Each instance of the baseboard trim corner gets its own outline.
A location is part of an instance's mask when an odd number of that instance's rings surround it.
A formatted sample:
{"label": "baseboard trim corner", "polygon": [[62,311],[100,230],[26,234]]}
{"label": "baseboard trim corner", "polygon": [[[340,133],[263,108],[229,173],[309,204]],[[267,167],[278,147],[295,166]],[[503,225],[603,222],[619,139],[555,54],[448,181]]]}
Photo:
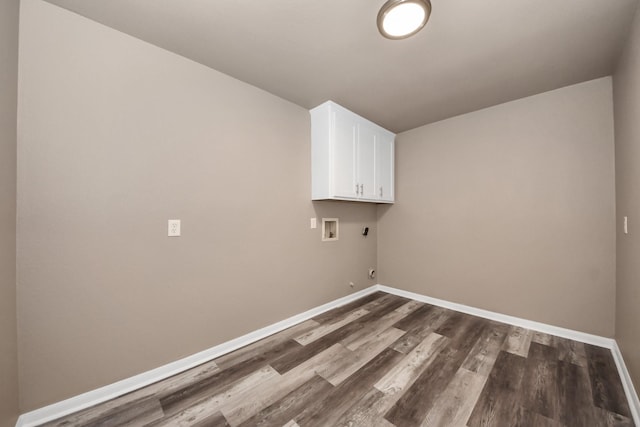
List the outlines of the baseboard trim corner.
{"label": "baseboard trim corner", "polygon": [[528,329],[578,341],[585,343],[607,348],[612,349],[614,341],[613,339],[564,328],[512,316],[448,301],[394,288],[386,285],[377,285],[377,290],[397,295],[460,312]]}
{"label": "baseboard trim corner", "polygon": [[614,341],[612,352],[623,386],[629,405],[635,425],[640,426],[640,401],[629,372],[624,361],[624,359],[620,349],[616,341]]}
{"label": "baseboard trim corner", "polygon": [[216,358],[288,328],[330,310],[341,306],[375,292],[379,289],[375,285],[342,297],[278,322],[182,359],[120,381],[44,407],[20,415],[15,427],[34,427],[118,397],[138,389],[162,380],[212,360]]}

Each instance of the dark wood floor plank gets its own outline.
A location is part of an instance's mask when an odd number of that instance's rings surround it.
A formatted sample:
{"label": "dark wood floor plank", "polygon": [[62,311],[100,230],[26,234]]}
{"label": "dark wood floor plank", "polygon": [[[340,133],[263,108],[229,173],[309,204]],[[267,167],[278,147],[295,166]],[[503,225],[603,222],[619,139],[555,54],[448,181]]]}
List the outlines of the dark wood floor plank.
{"label": "dark wood floor plank", "polygon": [[183,414],[177,414],[173,416],[162,419],[150,424],[131,424],[131,426],[158,427],[231,427],[222,413],[218,411],[203,411],[207,408],[201,408],[202,412],[193,411]]}
{"label": "dark wood floor plank", "polygon": [[315,322],[322,323],[331,322],[347,313],[363,307],[367,304],[389,295],[383,292],[376,292],[366,296],[316,316],[312,318]]}
{"label": "dark wood floor plank", "polygon": [[449,339],[440,335],[435,333],[431,333],[413,350],[408,354],[382,378],[373,386],[382,392],[386,395],[394,396],[394,402],[411,387],[416,380],[436,359],[444,348],[448,345]]}
{"label": "dark wood floor plank", "polygon": [[131,402],[119,408],[115,408],[97,419],[81,423],[82,426],[90,427],[130,425],[135,424],[140,425],[144,425],[160,419],[165,415],[157,398],[148,397],[137,401]]}
{"label": "dark wood floor plank", "polygon": [[450,331],[448,327],[443,327],[440,331],[449,333],[450,338],[445,349],[440,353],[436,359],[418,378],[415,382],[397,402],[392,409],[385,414],[386,419],[396,425],[420,425],[432,408],[440,394],[444,391],[452,380],[471,350],[482,335],[488,325],[488,321],[466,315],[457,319],[457,329]]}
{"label": "dark wood floor plank", "polygon": [[391,294],[385,294],[380,298],[376,299],[361,306],[363,308],[371,312],[373,312],[387,308],[389,305],[393,305],[397,308],[404,304],[412,300],[410,299]]}
{"label": "dark wood floor plank", "polygon": [[513,423],[513,427],[565,427],[565,425],[556,420],[545,417],[535,412],[520,406],[517,412],[516,417]]}
{"label": "dark wood floor plank", "polygon": [[502,350],[497,358],[493,369],[476,405],[467,423],[468,427],[487,426],[511,426],[515,421],[520,405],[519,399],[522,380],[524,375],[526,359],[522,357]]}
{"label": "dark wood floor plank", "polygon": [[456,313],[445,321],[442,326],[436,329],[436,333],[449,337],[450,341],[449,345],[457,349],[461,349],[463,352],[468,353],[485,330],[490,325],[490,321],[462,313]]}
{"label": "dark wood floor plank", "polygon": [[58,423],[64,421],[65,425],[84,425],[94,420],[109,418],[109,414],[113,414],[123,409],[133,402],[139,402],[150,397],[158,400],[192,383],[200,381],[213,375],[220,371],[216,363],[212,361],[208,362],[153,384],[98,405],[96,405],[63,418],[43,425],[47,427],[60,425]]}
{"label": "dark wood floor plank", "polygon": [[167,396],[161,399],[162,407],[166,414],[171,415],[208,396],[215,395],[223,391],[250,374],[263,368],[273,359],[283,354],[287,354],[303,347],[294,341],[290,340],[285,342],[281,343],[264,354],[258,355],[234,365],[200,381],[186,386]]}
{"label": "dark wood floor plank", "polygon": [[447,345],[440,353],[433,362],[416,380],[411,386],[385,415],[385,419],[396,425],[411,426],[419,426],[432,408],[437,398],[447,387],[462,363],[464,357],[459,350]]}
{"label": "dark wood floor plank", "polygon": [[269,426],[284,425],[295,416],[304,410],[308,403],[323,399],[335,388],[332,385],[320,376],[314,376],[314,377],[281,399],[270,405],[239,425],[243,427]]}
{"label": "dark wood floor plank", "polygon": [[389,396],[374,388],[369,390],[365,395],[342,415],[335,424],[337,426],[360,427],[394,427],[394,425],[381,416],[388,405]]}
{"label": "dark wood floor plank", "polygon": [[268,365],[251,373],[239,380],[224,388],[218,390],[217,392],[204,395],[190,395],[181,401],[173,402],[173,406],[169,407],[165,411],[165,417],[160,424],[164,426],[177,425],[189,425],[192,423],[199,423],[216,416],[216,414],[226,408],[238,405],[238,402],[246,396],[265,384],[274,385],[281,381],[280,375]]}
{"label": "dark wood floor plank", "polygon": [[611,351],[607,349],[591,345],[585,344],[584,346],[586,353],[591,384],[594,405],[607,411],[619,414],[625,417],[631,417],[630,411],[623,388]]}
{"label": "dark wood floor plank", "polygon": [[332,391],[325,399],[311,402],[300,414],[294,417],[300,427],[315,426],[329,426],[338,425],[337,420],[362,397],[363,390],[368,390],[387,373],[390,369],[398,364],[404,355],[391,349],[386,349]]}
{"label": "dark wood floor plank", "polygon": [[609,427],[632,427],[635,425],[632,419],[623,416],[619,414],[610,412],[600,408],[594,407],[594,415],[593,420],[595,420],[598,425]]}
{"label": "dark wood floor plank", "polygon": [[105,410],[97,411],[84,411],[41,425],[46,427],[88,426],[94,427],[101,426],[111,426],[135,423],[139,425],[148,424],[165,416],[159,401],[156,397],[143,397],[114,405],[108,405]]}
{"label": "dark wood floor plank", "polygon": [[444,309],[435,307],[434,305],[425,304],[416,310],[411,313],[407,316],[399,321],[395,324],[393,326],[404,331],[408,331],[416,327],[423,327],[427,321],[429,313],[434,310],[438,309],[441,311],[447,311]]}
{"label": "dark wood floor plank", "polygon": [[592,422],[593,405],[590,381],[587,369],[571,363],[563,361],[558,361],[557,366],[557,370],[559,401],[559,421],[568,427],[576,427],[588,425]]}
{"label": "dark wood floor plank", "polygon": [[557,349],[552,347],[532,342],[530,346],[529,355],[526,361],[525,372],[522,387],[522,393],[521,406],[534,414],[539,414],[552,420],[558,420],[560,417],[559,408],[560,404],[559,400],[557,372],[558,368]]}
{"label": "dark wood floor plank", "polygon": [[559,337],[554,337],[554,343],[558,350],[558,360],[576,364],[583,367],[588,367],[584,344],[579,342]]}
{"label": "dark wood floor plank", "polygon": [[[353,351],[354,351],[367,342],[370,341],[371,337],[390,328],[395,323],[399,320],[405,317],[410,313],[421,306],[422,303],[412,301],[407,303],[379,318],[370,322],[351,334],[341,341],[343,345]],[[399,331],[399,329],[394,328],[394,330]],[[399,336],[404,335],[404,330],[403,333]]]}
{"label": "dark wood floor plank", "polygon": [[468,370],[482,375],[488,377],[492,369],[496,359],[503,345],[509,331],[509,325],[497,322],[489,322],[478,340],[471,350],[461,367]]}
{"label": "dark wood floor plank", "polygon": [[304,362],[314,355],[321,352],[335,344],[343,340],[352,334],[356,333],[371,322],[381,318],[405,304],[408,300],[400,297],[388,298],[384,297],[376,300],[378,302],[385,298],[385,301],[374,308],[369,307],[370,313],[367,314],[340,328],[305,346],[303,346],[295,351],[285,354],[271,362],[271,366],[283,375],[290,370]]}
{"label": "dark wood floor plank", "polygon": [[221,356],[214,360],[217,365],[220,369],[225,369],[249,360],[256,360],[273,351],[281,347],[285,342],[289,341],[294,337],[305,333],[319,326],[319,323],[313,320],[307,320],[289,328],[232,352]]}
{"label": "dark wood floor plank", "polygon": [[395,350],[407,354],[411,351],[431,333],[441,326],[453,313],[452,311],[437,307],[427,305],[420,308],[395,324],[394,327],[407,331],[397,342],[392,345]]}

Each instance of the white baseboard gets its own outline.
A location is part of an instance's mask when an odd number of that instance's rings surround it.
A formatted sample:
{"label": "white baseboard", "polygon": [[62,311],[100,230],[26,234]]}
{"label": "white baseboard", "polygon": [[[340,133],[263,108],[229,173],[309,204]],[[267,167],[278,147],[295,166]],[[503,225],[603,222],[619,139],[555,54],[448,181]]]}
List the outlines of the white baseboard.
{"label": "white baseboard", "polygon": [[378,290],[389,293],[449,309],[460,312],[508,324],[569,339],[610,349],[613,348],[614,339],[612,339],[568,329],[507,315],[443,300],[382,285],[377,285]]}
{"label": "white baseboard", "polygon": [[640,426],[640,400],[633,384],[629,371],[628,371],[618,344],[614,340],[614,344],[612,349],[612,353],[618,369],[618,372],[620,376],[633,418],[636,426]]}
{"label": "white baseboard", "polygon": [[160,367],[123,380],[21,415],[18,419],[16,427],[34,427],[109,400],[162,380],[192,368],[276,333],[330,310],[377,291],[376,287],[372,286],[289,318],[198,353]]}
{"label": "white baseboard", "polygon": [[635,423],[640,427],[640,403],[622,356],[615,340],[607,338],[476,308],[382,285],[375,285],[370,287],[281,321],[180,360],[115,383],[21,415],[15,427],[33,427],[112,399],[190,369],[302,322],[327,311],[338,307],[377,291],[381,291],[484,318],[562,337],[610,349],[612,353],[618,369]]}

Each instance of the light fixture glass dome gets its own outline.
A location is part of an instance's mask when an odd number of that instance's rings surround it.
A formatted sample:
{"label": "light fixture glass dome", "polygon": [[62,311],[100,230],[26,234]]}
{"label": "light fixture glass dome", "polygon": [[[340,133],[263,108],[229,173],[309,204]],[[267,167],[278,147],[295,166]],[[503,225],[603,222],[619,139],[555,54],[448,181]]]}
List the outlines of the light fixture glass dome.
{"label": "light fixture glass dome", "polygon": [[377,23],[380,33],[385,37],[391,39],[401,39],[409,37],[421,30],[428,21],[431,11],[431,5],[430,0],[388,0],[382,7],[378,14]]}

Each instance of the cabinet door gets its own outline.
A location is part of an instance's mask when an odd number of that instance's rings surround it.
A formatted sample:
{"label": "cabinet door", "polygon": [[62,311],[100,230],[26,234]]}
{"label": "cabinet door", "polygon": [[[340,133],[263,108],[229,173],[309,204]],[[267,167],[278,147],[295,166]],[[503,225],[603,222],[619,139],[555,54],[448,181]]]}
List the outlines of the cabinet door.
{"label": "cabinet door", "polygon": [[331,172],[333,192],[336,197],[341,197],[356,198],[358,194],[357,191],[356,173],[357,125],[353,118],[338,111],[333,111],[332,116],[332,153],[333,161],[331,167]]}
{"label": "cabinet door", "polygon": [[377,200],[376,181],[376,173],[375,169],[376,161],[376,143],[378,136],[378,131],[366,123],[361,122],[358,127],[357,162],[357,182],[360,186],[360,192],[359,197],[364,199]]}
{"label": "cabinet door", "polygon": [[377,200],[394,202],[394,136],[381,132],[376,140],[376,178]]}

